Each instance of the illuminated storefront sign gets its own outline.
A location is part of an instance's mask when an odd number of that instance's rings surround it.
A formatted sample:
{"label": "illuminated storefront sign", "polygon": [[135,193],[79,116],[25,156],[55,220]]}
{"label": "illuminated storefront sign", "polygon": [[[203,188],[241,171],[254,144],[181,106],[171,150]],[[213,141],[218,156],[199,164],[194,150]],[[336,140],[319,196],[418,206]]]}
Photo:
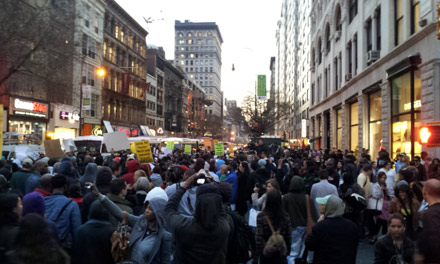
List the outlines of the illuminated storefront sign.
{"label": "illuminated storefront sign", "polygon": [[74,113],[70,113],[65,111],[60,111],[60,119],[64,120],[68,120],[79,121],[80,119],[79,113],[75,112]]}
{"label": "illuminated storefront sign", "polygon": [[40,102],[28,101],[17,98],[10,98],[10,103],[11,101],[10,108],[10,114],[14,115],[18,115],[30,117],[44,118],[48,118],[48,104],[38,103]]}
{"label": "illuminated storefront sign", "polygon": [[[414,104],[414,109],[417,109],[421,107],[421,100],[415,100],[413,106]],[[408,104],[404,104],[404,110],[406,111],[410,111],[411,109],[411,103],[406,103]]]}

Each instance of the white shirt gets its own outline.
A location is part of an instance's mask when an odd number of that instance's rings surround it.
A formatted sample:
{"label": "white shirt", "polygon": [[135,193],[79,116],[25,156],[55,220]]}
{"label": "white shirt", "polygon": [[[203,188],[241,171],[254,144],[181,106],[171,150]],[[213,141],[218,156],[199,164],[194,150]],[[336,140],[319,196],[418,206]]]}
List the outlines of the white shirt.
{"label": "white shirt", "polygon": [[388,194],[390,197],[394,197],[395,196],[394,189],[395,185],[396,187],[397,180],[397,176],[396,172],[392,169],[388,170],[388,171],[383,168],[382,168],[378,171],[378,175],[382,170],[386,175],[386,185],[388,190]]}

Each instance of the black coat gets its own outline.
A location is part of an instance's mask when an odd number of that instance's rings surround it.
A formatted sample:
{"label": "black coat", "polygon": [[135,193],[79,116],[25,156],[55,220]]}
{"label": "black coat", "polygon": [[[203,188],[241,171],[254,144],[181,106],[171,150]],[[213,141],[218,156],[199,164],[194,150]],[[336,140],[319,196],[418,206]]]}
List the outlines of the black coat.
{"label": "black coat", "polygon": [[[394,243],[390,233],[386,235],[381,237],[377,242],[375,246],[375,253],[374,264],[394,264],[401,263],[396,261],[397,253],[398,251]],[[412,241],[409,237],[405,237],[402,246],[404,247],[401,249],[403,260],[407,263],[413,263],[414,245]]]}
{"label": "black coat", "polygon": [[308,249],[315,252],[314,257],[314,264],[356,264],[356,259],[357,249],[359,241],[358,230],[357,226],[352,222],[341,217],[336,217],[334,218],[327,218],[317,224],[312,228],[312,232],[306,239],[305,244]]}
{"label": "black coat", "polygon": [[86,263],[95,264],[100,263],[104,264],[109,263],[114,263],[111,254],[111,241],[110,239],[114,230],[113,226],[107,221],[96,220],[92,219],[85,224],[80,227],[74,244],[74,252],[72,262],[74,264],[88,264]]}

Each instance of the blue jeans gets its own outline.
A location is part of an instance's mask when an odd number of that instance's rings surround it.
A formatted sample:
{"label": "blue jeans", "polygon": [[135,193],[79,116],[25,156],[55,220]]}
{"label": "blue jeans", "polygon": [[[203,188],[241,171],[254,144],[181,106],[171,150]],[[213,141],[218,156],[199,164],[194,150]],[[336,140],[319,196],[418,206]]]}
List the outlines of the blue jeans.
{"label": "blue jeans", "polygon": [[[305,227],[300,226],[293,229],[292,228],[291,239],[291,247],[290,254],[287,258],[289,264],[294,264],[295,262],[295,258],[301,258],[305,247],[304,243],[305,241],[306,234],[307,228]],[[310,258],[310,252],[308,258],[309,260]]]}

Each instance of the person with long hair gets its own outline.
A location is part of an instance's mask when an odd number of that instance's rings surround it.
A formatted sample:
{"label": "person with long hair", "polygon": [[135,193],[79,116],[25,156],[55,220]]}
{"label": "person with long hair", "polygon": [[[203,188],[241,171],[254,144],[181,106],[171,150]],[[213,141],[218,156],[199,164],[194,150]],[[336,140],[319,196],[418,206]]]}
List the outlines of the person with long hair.
{"label": "person with long hair", "polygon": [[13,247],[13,242],[18,232],[18,226],[20,218],[22,214],[22,205],[20,197],[16,194],[12,193],[6,193],[4,194],[0,194],[0,263],[10,263],[7,254]]}
{"label": "person with long hair", "polygon": [[14,249],[11,254],[12,263],[54,264],[66,264],[70,263],[70,259],[68,255],[61,247],[53,237],[44,218],[38,214],[34,213],[30,213],[23,217],[20,223],[17,235],[14,244]]}
{"label": "person with long hair", "polygon": [[254,208],[258,211],[264,210],[264,209],[266,205],[267,193],[275,189],[275,190],[280,191],[280,189],[278,183],[275,179],[270,179],[266,181],[266,192],[262,196],[258,198],[258,193],[260,192],[260,188],[256,186],[255,188],[254,186],[254,192],[251,196],[252,200],[252,204]]}
{"label": "person with long hair", "polygon": [[413,193],[411,190],[409,185],[406,181],[402,180],[397,185],[395,192],[396,196],[391,200],[389,211],[389,215],[398,214],[402,216],[405,221],[406,228],[406,232],[412,240],[416,240],[416,232],[418,231],[419,221],[419,214],[418,210],[420,207],[420,202],[415,198]]}
{"label": "person with long hair", "polygon": [[414,252],[414,244],[409,238],[405,236],[405,222],[403,218],[400,214],[395,214],[390,217],[388,221],[388,227],[389,231],[386,235],[381,237],[378,241],[375,246],[375,251],[374,264],[391,264],[408,263],[412,263]]}
{"label": "person with long hair", "polygon": [[387,233],[387,224],[389,203],[390,197],[389,198],[386,182],[387,175],[384,171],[380,171],[377,175],[377,182],[372,184],[372,190],[370,199],[375,199],[378,203],[382,203],[382,207],[379,215],[373,215],[373,218],[371,222],[372,226],[370,228],[370,242],[375,243],[377,239],[377,235],[382,227],[382,233],[383,235]]}
{"label": "person with long hair", "polygon": [[248,210],[248,206],[247,202],[250,198],[251,194],[248,189],[249,189],[250,181],[250,173],[248,163],[245,161],[241,161],[239,167],[237,174],[237,191],[236,206],[236,210],[240,215],[244,216]]}
{"label": "person with long hair", "polygon": [[[282,197],[279,190],[271,190],[266,193],[266,205],[261,213],[259,213],[257,217],[257,225],[255,238],[256,248],[254,263],[257,263],[258,260],[260,264],[269,263],[278,263],[280,264],[287,263],[287,257],[289,254],[288,246],[291,245],[291,229],[290,220],[288,214],[284,211]],[[272,233],[270,226],[271,223],[275,231],[279,230],[281,235],[285,241],[286,247],[284,252],[276,252],[270,256],[266,256],[264,253],[264,247]],[[267,219],[269,219],[270,225]]]}

